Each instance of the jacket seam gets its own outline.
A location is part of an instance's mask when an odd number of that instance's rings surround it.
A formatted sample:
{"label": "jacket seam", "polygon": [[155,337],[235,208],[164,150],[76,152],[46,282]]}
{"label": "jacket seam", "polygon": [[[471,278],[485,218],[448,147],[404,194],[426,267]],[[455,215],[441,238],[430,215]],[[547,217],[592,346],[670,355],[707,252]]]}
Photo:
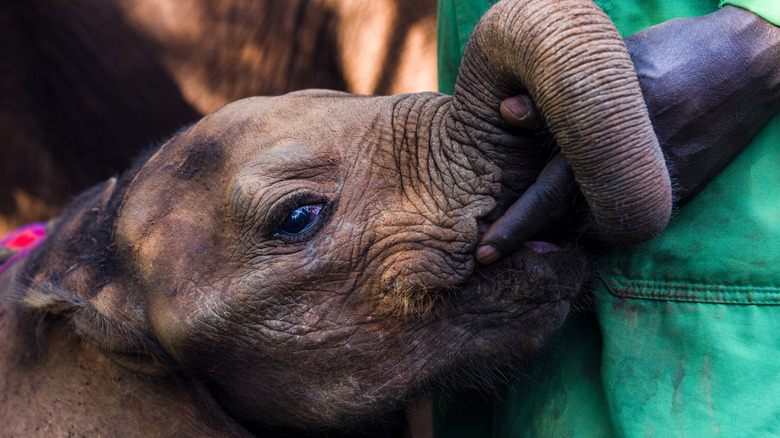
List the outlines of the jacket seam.
{"label": "jacket seam", "polygon": [[765,305],[780,305],[780,287],[772,286],[738,285],[728,285],[693,282],[634,279],[616,275],[604,275],[598,271],[598,276],[609,292],[619,298],[629,298],[659,301],[690,302],[720,304]]}

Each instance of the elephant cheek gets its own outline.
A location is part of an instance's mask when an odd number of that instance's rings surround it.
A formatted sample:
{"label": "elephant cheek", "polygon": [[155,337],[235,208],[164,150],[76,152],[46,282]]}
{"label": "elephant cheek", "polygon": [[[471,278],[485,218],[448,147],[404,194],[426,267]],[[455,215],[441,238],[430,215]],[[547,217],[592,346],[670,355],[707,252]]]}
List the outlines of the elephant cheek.
{"label": "elephant cheek", "polygon": [[205,223],[192,216],[186,217],[171,214],[148,229],[146,234],[137,244],[136,254],[140,277],[144,280],[147,297],[147,310],[149,321],[155,334],[170,353],[176,355],[177,347],[184,339],[192,336],[193,326],[200,318],[205,309],[217,310],[226,298],[215,286],[213,279],[222,277],[218,269],[224,269],[226,265],[218,250],[219,246],[216,238],[208,238],[214,234],[201,224]]}

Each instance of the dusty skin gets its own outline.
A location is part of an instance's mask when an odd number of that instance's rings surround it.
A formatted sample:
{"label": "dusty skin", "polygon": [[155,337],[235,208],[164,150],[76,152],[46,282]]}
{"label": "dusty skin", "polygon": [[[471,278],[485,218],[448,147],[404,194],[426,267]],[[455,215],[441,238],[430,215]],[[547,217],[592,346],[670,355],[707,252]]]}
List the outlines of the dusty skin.
{"label": "dusty skin", "polygon": [[[173,138],[143,164],[83,195],[64,217],[54,233],[36,253],[3,277],[3,417],[16,419],[4,426],[9,434],[103,432],[129,430],[163,436],[178,429],[184,436],[267,432],[266,425],[288,428],[351,428],[381,419],[422,394],[454,385],[481,386],[534,350],[560,323],[585,274],[583,258],[568,250],[541,255],[528,250],[475,276],[472,252],[478,235],[478,220],[492,212],[499,189],[497,168],[480,158],[466,165],[491,172],[484,174],[452,164],[437,163],[445,151],[421,147],[415,139],[437,133],[443,126],[414,119],[437,112],[452,99],[435,94],[372,98],[313,91],[272,98],[248,99],[229,105]],[[302,232],[288,233],[291,214],[309,205],[319,212]],[[343,123],[303,129],[347,113]],[[421,161],[444,172],[418,172]],[[393,125],[403,119],[403,131]]]}
{"label": "dusty skin", "polygon": [[[542,46],[532,38],[556,39],[555,35],[534,35],[523,27],[540,7],[555,17],[578,7],[604,35],[575,22],[589,37],[575,46],[584,56],[570,59],[566,72],[587,69],[593,84],[625,82],[617,99],[639,92],[627,53],[609,20],[589,2],[502,2],[475,31],[453,96],[427,93],[368,98],[318,89],[269,98],[250,98],[228,105],[182,131],[122,175],[95,186],[75,201],[43,245],[1,277],[2,305],[0,356],[1,415],[5,435],[259,436],[320,435],[394,436],[394,414],[424,394],[468,388],[490,388],[541,346],[563,321],[588,272],[583,255],[569,247],[535,252],[530,247],[488,267],[477,267],[473,256],[479,233],[533,182],[552,154],[550,141],[511,135],[498,112],[501,99],[529,90],[551,127],[561,127],[557,107],[591,97],[591,90],[559,78],[540,75],[539,53],[513,62],[514,45]],[[634,131],[627,146],[618,140],[632,117],[640,128],[649,123],[640,94],[638,99],[620,100],[621,113],[600,113],[610,149],[600,149],[588,138],[558,138],[561,149],[574,157],[631,154],[648,147],[646,156],[654,157],[653,142]],[[638,160],[627,172],[648,182],[657,178],[657,163]],[[657,196],[652,187],[629,182],[619,196]],[[608,238],[639,225],[605,221]],[[585,177],[579,184],[612,187],[616,182]],[[585,193],[597,206],[615,193]],[[560,86],[560,99],[545,93],[551,83]],[[602,60],[605,53],[618,53],[614,65]],[[609,108],[603,91],[595,91],[599,104]]]}

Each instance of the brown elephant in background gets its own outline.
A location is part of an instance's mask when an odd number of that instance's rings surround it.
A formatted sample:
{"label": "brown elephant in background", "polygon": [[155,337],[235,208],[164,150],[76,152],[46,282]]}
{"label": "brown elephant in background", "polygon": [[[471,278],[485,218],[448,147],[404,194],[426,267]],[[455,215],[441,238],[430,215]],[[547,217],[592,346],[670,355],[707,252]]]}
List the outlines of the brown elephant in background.
{"label": "brown elephant in background", "polygon": [[0,9],[0,165],[0,235],[23,224],[56,216],[75,194],[129,166],[134,156],[182,127],[232,101],[253,95],[275,95],[305,88],[329,88],[364,94],[381,94],[435,90],[435,0],[380,0],[369,2],[354,0],[115,0],[39,1],[7,0]]}
{"label": "brown elephant in background", "polygon": [[[476,267],[473,253],[480,232],[533,182],[550,157],[552,145],[512,133],[498,112],[501,100],[527,90],[535,98],[562,150],[570,160],[605,238],[620,240],[651,236],[662,228],[670,208],[669,183],[628,54],[610,20],[590,1],[517,0],[498,3],[480,23],[467,48],[454,96],[426,93],[373,97],[318,90],[242,100],[226,106],[180,132],[117,179],[113,178],[85,192],[65,214],[49,238],[24,260],[0,276],[3,299],[0,353],[3,398],[0,411],[7,434],[113,434],[140,436],[394,435],[392,414],[422,395],[466,388],[488,389],[509,375],[560,326],[588,273],[584,255],[572,246],[526,248],[490,266]],[[593,173],[594,159],[609,165],[612,159],[631,164]],[[552,56],[564,68],[548,69],[544,61]],[[566,15],[570,26],[547,26]]]}

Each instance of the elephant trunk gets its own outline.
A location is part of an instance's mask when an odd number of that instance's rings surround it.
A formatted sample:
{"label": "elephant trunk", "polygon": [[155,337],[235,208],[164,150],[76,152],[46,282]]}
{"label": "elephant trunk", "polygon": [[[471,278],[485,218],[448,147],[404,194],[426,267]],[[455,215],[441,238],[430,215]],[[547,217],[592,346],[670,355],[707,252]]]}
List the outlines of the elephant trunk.
{"label": "elephant trunk", "polygon": [[[672,202],[671,185],[664,159],[651,125],[633,66],[622,39],[608,17],[591,0],[505,0],[492,8],[481,20],[468,43],[455,87],[450,135],[456,140],[476,143],[499,133],[503,124],[499,111],[500,102],[508,97],[528,92],[536,102],[562,152],[571,166],[603,238],[613,243],[636,243],[649,239],[664,229],[670,217]],[[463,139],[463,124],[477,129],[482,135]]]}

